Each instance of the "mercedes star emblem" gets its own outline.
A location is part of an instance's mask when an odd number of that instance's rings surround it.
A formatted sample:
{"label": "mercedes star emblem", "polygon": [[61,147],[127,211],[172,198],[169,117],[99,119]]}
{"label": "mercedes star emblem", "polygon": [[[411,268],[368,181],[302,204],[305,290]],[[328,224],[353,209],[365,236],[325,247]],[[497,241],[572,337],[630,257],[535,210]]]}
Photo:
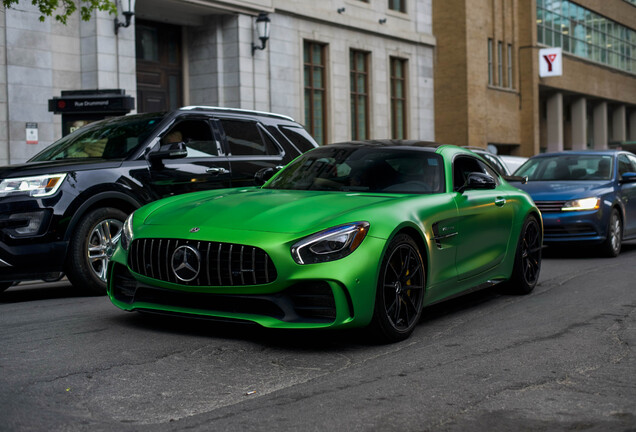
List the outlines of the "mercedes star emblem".
{"label": "mercedes star emblem", "polygon": [[182,245],[175,249],[172,255],[171,262],[172,271],[178,279],[184,282],[188,282],[194,280],[198,275],[200,271],[200,254],[196,249],[188,245]]}
{"label": "mercedes star emblem", "polygon": [[198,227],[194,227],[190,229],[190,231],[191,233],[195,233],[199,231],[201,229]]}

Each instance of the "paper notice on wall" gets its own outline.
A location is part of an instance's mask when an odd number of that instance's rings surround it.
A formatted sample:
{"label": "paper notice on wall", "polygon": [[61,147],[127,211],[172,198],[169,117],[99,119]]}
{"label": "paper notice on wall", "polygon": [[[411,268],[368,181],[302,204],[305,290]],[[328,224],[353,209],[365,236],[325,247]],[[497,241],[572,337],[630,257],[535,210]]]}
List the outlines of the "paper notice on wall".
{"label": "paper notice on wall", "polygon": [[26,143],[29,144],[38,144],[38,127],[37,123],[26,123]]}

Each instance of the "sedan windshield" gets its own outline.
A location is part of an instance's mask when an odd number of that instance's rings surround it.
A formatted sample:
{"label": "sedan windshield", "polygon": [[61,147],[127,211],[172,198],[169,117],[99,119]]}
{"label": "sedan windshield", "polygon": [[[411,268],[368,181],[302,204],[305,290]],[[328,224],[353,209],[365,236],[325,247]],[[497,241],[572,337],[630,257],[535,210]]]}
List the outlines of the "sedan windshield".
{"label": "sedan windshield", "polygon": [[578,154],[568,155],[561,155],[532,158],[514,173],[518,176],[527,176],[529,181],[566,181],[589,180],[610,180],[612,171],[612,157],[605,155],[582,155]]}
{"label": "sedan windshield", "polygon": [[411,193],[439,193],[443,191],[443,166],[441,157],[430,151],[407,149],[346,147],[333,145],[319,148],[304,154],[289,165],[266,186],[271,189],[351,191],[360,192]]}
{"label": "sedan windshield", "polygon": [[127,116],[90,124],[66,136],[54,143],[32,158],[30,161],[46,161],[66,159],[83,159],[87,158],[114,159],[123,159],[136,150],[154,130],[164,115],[155,113],[141,115]]}

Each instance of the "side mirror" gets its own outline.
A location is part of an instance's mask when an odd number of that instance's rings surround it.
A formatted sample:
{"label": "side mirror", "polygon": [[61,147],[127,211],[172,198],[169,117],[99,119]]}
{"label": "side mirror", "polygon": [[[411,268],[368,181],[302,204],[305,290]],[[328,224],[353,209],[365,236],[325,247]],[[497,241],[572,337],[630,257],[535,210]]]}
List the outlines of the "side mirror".
{"label": "side mirror", "polygon": [[466,183],[457,191],[462,193],[466,190],[479,190],[496,189],[496,183],[495,179],[491,176],[487,174],[483,173],[470,173],[467,178]]}
{"label": "side mirror", "polygon": [[152,162],[160,161],[166,159],[177,159],[186,157],[188,153],[187,148],[184,142],[177,142],[179,143],[161,144],[158,150],[148,153],[148,159]]}
{"label": "side mirror", "polygon": [[636,172],[626,172],[628,173],[624,173],[621,177],[621,182],[626,183],[632,183],[636,182]]}
{"label": "side mirror", "polygon": [[511,182],[519,182],[522,184],[527,184],[528,182],[528,177],[526,176],[515,176],[509,175],[511,176],[502,176],[506,181]]}
{"label": "side mirror", "polygon": [[254,179],[255,183],[257,186],[261,186],[274,176],[278,170],[275,169],[271,167],[266,167],[268,168],[263,168],[259,170],[255,173]]}

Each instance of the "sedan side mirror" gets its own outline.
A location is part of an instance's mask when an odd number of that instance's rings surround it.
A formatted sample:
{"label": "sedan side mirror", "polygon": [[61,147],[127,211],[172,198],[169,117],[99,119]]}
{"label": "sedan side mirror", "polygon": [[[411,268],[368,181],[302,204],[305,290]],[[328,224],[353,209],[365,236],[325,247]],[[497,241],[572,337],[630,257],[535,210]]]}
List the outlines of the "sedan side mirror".
{"label": "sedan side mirror", "polygon": [[469,174],[465,184],[458,192],[462,193],[466,190],[477,190],[496,189],[496,182],[494,178],[487,174],[474,172]]}
{"label": "sedan side mirror", "polygon": [[177,142],[179,143],[161,144],[158,151],[150,152],[148,155],[149,161],[154,162],[166,159],[177,159],[186,157],[188,153],[186,145],[184,142]]}
{"label": "sedan side mirror", "polygon": [[631,183],[636,182],[636,173],[634,172],[626,172],[628,173],[624,173],[621,177],[621,182],[626,183]]}
{"label": "sedan side mirror", "polygon": [[259,170],[255,173],[254,179],[255,183],[257,186],[261,186],[264,184],[276,174],[277,170],[271,167],[266,167],[268,168],[263,168]]}

